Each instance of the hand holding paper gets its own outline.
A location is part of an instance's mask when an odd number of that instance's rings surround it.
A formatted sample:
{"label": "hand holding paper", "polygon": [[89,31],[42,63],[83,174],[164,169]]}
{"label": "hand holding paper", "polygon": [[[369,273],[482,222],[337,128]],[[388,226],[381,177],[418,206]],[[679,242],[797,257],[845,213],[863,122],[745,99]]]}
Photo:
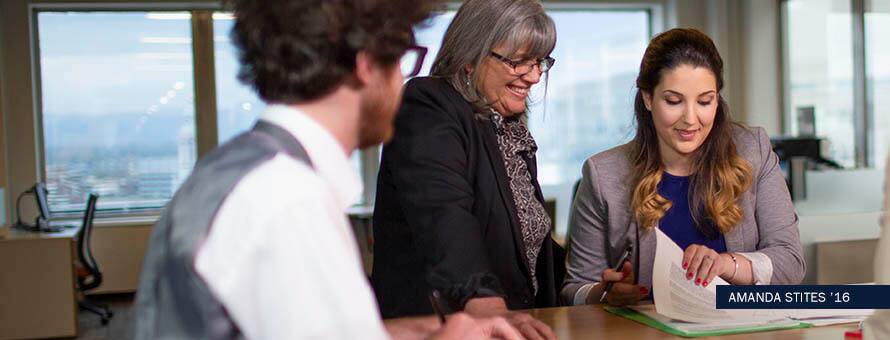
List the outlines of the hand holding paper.
{"label": "hand holding paper", "polygon": [[658,313],[673,319],[699,323],[714,323],[777,319],[783,317],[769,310],[716,310],[716,286],[729,284],[717,275],[707,286],[697,286],[694,282],[686,278],[686,271],[682,267],[684,252],[665,234],[660,230],[655,228],[657,243],[653,274],[654,301]]}
{"label": "hand holding paper", "polygon": [[714,279],[720,275],[724,268],[725,264],[725,259],[718,253],[714,250],[703,245],[692,244],[684,251],[683,258],[683,269],[687,271],[686,279],[694,279],[695,285],[707,286],[712,283]]}
{"label": "hand holding paper", "polygon": [[779,310],[757,309],[716,309],[716,286],[729,284],[719,276],[715,277],[712,284],[705,286],[698,286],[686,278],[686,271],[682,268],[683,252],[666,234],[656,228],[657,245],[653,273],[653,284],[655,308],[658,314],[676,320],[698,323],[732,325],[761,323],[768,321],[807,320],[814,324],[826,324],[845,322],[871,314],[872,310]]}

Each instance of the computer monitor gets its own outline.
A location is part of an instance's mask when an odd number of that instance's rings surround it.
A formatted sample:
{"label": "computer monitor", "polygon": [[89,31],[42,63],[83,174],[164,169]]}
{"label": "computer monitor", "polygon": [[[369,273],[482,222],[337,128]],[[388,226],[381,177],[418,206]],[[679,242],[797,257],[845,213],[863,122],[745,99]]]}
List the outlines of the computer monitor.
{"label": "computer monitor", "polygon": [[779,159],[780,167],[785,177],[793,201],[806,199],[806,171],[817,166],[839,169],[843,167],[832,160],[822,157],[822,138],[811,136],[787,137],[789,136],[779,136],[771,138],[772,147]]}
{"label": "computer monitor", "polygon": [[48,191],[45,185],[41,182],[37,182],[34,187],[34,191],[37,205],[39,211],[38,222],[38,227],[42,220],[42,222],[48,225],[50,218],[50,212],[48,202]]}

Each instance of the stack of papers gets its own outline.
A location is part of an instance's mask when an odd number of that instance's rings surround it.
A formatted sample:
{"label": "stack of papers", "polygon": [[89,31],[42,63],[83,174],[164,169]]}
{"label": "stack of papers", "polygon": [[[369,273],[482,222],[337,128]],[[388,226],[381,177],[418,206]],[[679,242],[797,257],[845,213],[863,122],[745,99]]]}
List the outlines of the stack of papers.
{"label": "stack of papers", "polygon": [[653,270],[653,279],[654,305],[640,305],[627,308],[605,308],[610,312],[626,317],[672,334],[689,337],[744,333],[759,331],[820,326],[843,323],[858,322],[872,314],[874,310],[863,310],[745,309],[716,309],[716,286],[729,284],[719,277],[715,278],[712,285],[705,287],[697,286],[685,277],[686,271],[681,267],[683,252],[669,237],[656,228],[657,238],[657,245]]}

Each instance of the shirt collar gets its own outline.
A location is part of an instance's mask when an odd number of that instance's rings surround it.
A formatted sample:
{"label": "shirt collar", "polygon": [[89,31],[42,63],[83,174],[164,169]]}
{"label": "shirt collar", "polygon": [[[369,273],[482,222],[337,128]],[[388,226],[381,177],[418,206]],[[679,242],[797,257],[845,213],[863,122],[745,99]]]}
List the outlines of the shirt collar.
{"label": "shirt collar", "polygon": [[327,129],[303,112],[290,106],[275,104],[270,104],[259,118],[265,121],[277,125],[289,132],[302,144],[313,164],[316,172],[333,190],[340,209],[344,211],[357,201],[362,191],[362,183],[352,164],[339,143]]}

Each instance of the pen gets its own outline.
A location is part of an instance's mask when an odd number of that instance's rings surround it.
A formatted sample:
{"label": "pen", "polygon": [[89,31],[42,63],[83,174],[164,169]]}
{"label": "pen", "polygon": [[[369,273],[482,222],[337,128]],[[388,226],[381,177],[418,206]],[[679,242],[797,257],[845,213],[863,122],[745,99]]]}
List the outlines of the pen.
{"label": "pen", "polygon": [[[613,271],[618,271],[623,267],[623,263],[629,259],[632,254],[633,250],[633,245],[631,242],[627,247],[614,268],[612,267]],[[613,281],[607,283],[599,300],[600,303],[603,303],[608,293],[611,289],[615,282]]]}
{"label": "pen", "polygon": [[429,299],[432,307],[434,311],[437,315],[441,323],[445,324],[446,320],[440,304],[440,294],[438,290],[434,289],[429,293]]}

